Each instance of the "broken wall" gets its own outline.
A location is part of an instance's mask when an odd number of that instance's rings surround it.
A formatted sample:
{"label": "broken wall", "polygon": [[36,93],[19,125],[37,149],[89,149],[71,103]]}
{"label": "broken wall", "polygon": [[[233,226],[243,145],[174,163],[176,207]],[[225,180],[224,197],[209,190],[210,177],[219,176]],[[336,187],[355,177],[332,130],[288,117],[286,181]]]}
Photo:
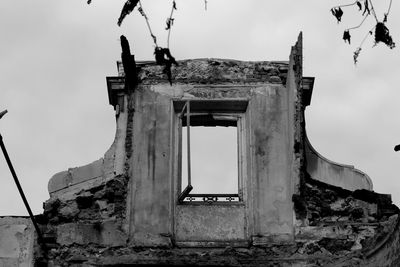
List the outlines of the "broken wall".
{"label": "broken wall", "polygon": [[[118,68],[119,77],[107,77],[110,104],[114,106],[117,122],[116,140],[102,159],[86,166],[70,169],[55,175],[49,183],[50,200],[45,203],[44,223],[47,227],[45,235],[54,237],[49,256],[51,264],[64,263],[89,266],[117,266],[121,264],[204,264],[240,266],[303,266],[307,264],[321,265],[349,258],[354,266],[367,262],[359,254],[365,251],[369,253],[375,249],[364,244],[378,245],[374,255],[385,257],[398,249],[387,250],[388,236],[397,231],[396,212],[387,197],[374,195],[368,200],[368,193],[353,192],[313,181],[308,175],[306,162],[312,158],[307,152],[304,113],[305,105],[302,85],[302,44],[300,35],[298,41],[292,48],[289,62],[249,62],[215,59],[184,60],[172,69],[173,85],[168,84],[163,67],[151,62],[144,62],[137,65],[139,85],[127,90],[122,64]],[[178,102],[190,101],[194,103],[216,101],[220,104],[227,100],[237,103],[246,102],[246,108],[242,110],[243,120],[241,171],[240,201],[235,203],[179,203],[178,198],[181,191],[179,168],[179,159]],[[380,244],[382,237],[387,241]]]}
{"label": "broken wall", "polygon": [[34,267],[34,251],[35,235],[33,226],[29,218],[21,217],[0,217],[0,266],[15,267]]}
{"label": "broken wall", "polygon": [[306,139],[305,147],[307,162],[307,171],[313,178],[326,183],[350,190],[364,189],[371,190],[373,189],[373,184],[371,180],[368,175],[350,165],[341,164],[330,160],[324,157],[315,150],[310,143],[308,139]]}
{"label": "broken wall", "polygon": [[[288,113],[287,89],[283,86],[281,77],[285,79],[287,64],[270,62],[244,62],[213,59],[211,60],[193,60],[181,62],[173,85],[157,81],[157,77],[150,76],[161,72],[154,66],[143,66],[139,75],[142,80],[132,97],[135,109],[132,123],[133,129],[131,140],[134,152],[129,163],[132,177],[129,196],[130,230],[131,242],[136,245],[169,245],[172,241],[181,245],[208,244],[247,244],[252,242],[254,236],[258,241],[264,237],[289,240],[292,235],[293,214],[291,198],[291,181],[293,177],[291,161],[292,155],[291,136],[288,130]],[[243,202],[211,205],[206,203],[196,205],[180,204],[177,199],[179,184],[177,157],[178,136],[177,131],[177,114],[174,108],[174,101],[188,100],[193,101],[221,100],[248,101],[247,109],[244,113],[245,121],[244,153],[246,158],[243,163]]]}

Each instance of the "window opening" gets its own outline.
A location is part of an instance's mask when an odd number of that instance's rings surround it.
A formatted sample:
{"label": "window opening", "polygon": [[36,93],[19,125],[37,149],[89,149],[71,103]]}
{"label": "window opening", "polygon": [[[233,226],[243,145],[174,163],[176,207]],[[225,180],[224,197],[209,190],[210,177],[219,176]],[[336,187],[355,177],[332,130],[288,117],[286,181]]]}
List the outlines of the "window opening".
{"label": "window opening", "polygon": [[239,180],[239,130],[238,123],[240,118],[240,114],[235,114],[211,112],[192,112],[190,109],[190,101],[186,101],[179,115],[180,145],[180,187],[182,190],[177,201],[182,202],[205,202],[209,203],[220,202],[236,202],[241,201],[239,194],[240,189]]}

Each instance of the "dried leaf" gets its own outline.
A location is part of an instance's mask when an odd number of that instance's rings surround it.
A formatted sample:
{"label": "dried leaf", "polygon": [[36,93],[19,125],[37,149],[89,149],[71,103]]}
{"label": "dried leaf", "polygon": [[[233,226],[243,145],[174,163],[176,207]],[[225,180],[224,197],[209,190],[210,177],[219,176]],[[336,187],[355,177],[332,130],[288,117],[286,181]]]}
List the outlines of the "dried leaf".
{"label": "dried leaf", "polygon": [[345,30],[343,34],[343,39],[346,43],[346,39],[350,45],[351,40],[351,36],[349,32],[349,30]]}
{"label": "dried leaf", "polygon": [[387,21],[387,19],[388,13],[385,13],[384,16],[383,23],[386,23]]}
{"label": "dried leaf", "polygon": [[176,3],[177,2],[173,1],[173,9],[177,10]]}
{"label": "dried leaf", "polygon": [[157,40],[156,35],[155,37],[152,33],[151,36],[153,40],[154,43],[157,44]]}
{"label": "dried leaf", "polygon": [[354,59],[354,63],[355,65],[357,64],[359,55],[361,51],[361,47],[358,47],[354,53],[353,58]]}
{"label": "dried leaf", "polygon": [[343,13],[342,9],[339,7],[337,8],[332,8],[331,11],[332,13],[336,18],[338,22],[338,24],[341,20],[341,16],[342,18]]}
{"label": "dried leaf", "polygon": [[168,48],[166,48],[156,47],[154,52],[155,56],[156,63],[159,65],[164,65],[165,67],[163,71],[167,76],[170,83],[172,86],[172,79],[171,68],[172,64],[173,64],[177,66],[178,64],[175,59],[171,54]]}
{"label": "dried leaf", "polygon": [[138,10],[141,15],[146,18],[147,18],[147,17],[142,8],[140,7],[139,6]]}
{"label": "dried leaf", "polygon": [[370,0],[365,0],[364,3],[364,9],[365,7],[363,14],[362,13],[363,17],[367,11],[369,16],[370,15],[369,2],[368,1]]}
{"label": "dried leaf", "polygon": [[87,0],[87,4],[91,4],[91,0]]}
{"label": "dried leaf", "polygon": [[395,47],[395,43],[393,42],[392,38],[389,33],[389,29],[387,28],[383,22],[378,22],[375,28],[375,44],[382,42],[392,49]]}
{"label": "dried leaf", "polygon": [[168,18],[166,22],[166,26],[165,30],[169,30],[173,24],[174,20],[174,18]]}
{"label": "dried leaf", "polygon": [[357,1],[356,3],[359,9],[360,12],[362,9],[362,3],[361,5],[360,1]]}
{"label": "dried leaf", "polygon": [[121,26],[122,22],[126,16],[130,14],[136,6],[138,4],[139,0],[127,0],[127,1],[124,5],[121,11],[120,18],[119,16],[118,22],[118,26]]}

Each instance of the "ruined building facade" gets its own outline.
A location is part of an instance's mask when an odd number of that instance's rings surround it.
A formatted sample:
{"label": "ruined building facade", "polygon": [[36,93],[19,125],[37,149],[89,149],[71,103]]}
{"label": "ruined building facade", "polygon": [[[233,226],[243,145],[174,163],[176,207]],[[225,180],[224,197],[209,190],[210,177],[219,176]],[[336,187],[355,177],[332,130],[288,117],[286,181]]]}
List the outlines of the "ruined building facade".
{"label": "ruined building facade", "polygon": [[[26,266],[46,264],[50,266],[187,265],[268,266],[399,266],[399,228],[398,209],[391,203],[390,196],[372,192],[372,182],[368,176],[350,166],[332,162],[319,155],[312,147],[306,136],[304,110],[310,103],[315,78],[302,76],[302,35],[291,49],[289,61],[272,62],[268,61],[250,62],[216,59],[183,60],[172,69],[173,83],[168,82],[162,67],[152,62],[137,62],[134,71],[134,87],[129,84],[124,70],[125,62],[118,64],[118,76],[107,78],[109,102],[114,108],[116,116],[116,133],[114,142],[102,158],[88,165],[67,170],[54,175],[49,182],[50,199],[44,203],[44,214],[36,216],[44,236],[44,245],[38,244],[29,221],[23,218],[0,218],[0,237],[11,242],[14,249],[0,244],[0,262]],[[197,126],[235,127],[237,135],[237,190],[232,193],[199,194],[191,184],[190,148],[184,152],[183,143],[190,147],[190,130]],[[183,164],[188,170],[188,181],[183,181]]]}

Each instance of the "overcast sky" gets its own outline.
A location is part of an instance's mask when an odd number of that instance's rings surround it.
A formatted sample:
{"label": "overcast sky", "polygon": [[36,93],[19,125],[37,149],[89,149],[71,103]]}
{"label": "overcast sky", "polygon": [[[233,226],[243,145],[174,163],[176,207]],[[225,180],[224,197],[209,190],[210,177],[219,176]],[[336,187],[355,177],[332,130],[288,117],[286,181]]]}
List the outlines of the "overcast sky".
{"label": "overcast sky", "polygon": [[[399,81],[400,47],[391,50],[382,43],[372,49],[373,38],[367,39],[360,54],[358,66],[354,67],[352,53],[375,23],[371,16],[359,30],[351,31],[352,45],[345,44],[342,39],[343,29],[359,24],[361,18],[356,7],[345,8],[341,24],[337,24],[330,12],[331,6],[350,1],[314,0],[295,1],[291,0],[209,0],[206,12],[203,0],[176,0],[175,22],[171,34],[170,49],[176,59],[203,58],[213,57],[246,60],[288,60],[290,48],[295,42],[299,32],[303,30],[304,44],[304,75],[316,77],[311,105],[306,112],[306,127],[311,143],[322,155],[336,162],[350,164],[367,173],[373,181],[375,191],[392,195],[396,204],[400,205],[400,153],[393,152],[393,147],[400,142],[400,94]],[[131,43],[131,50],[138,60],[153,60],[153,45],[144,20],[136,11],[126,18],[121,27],[116,24],[124,0],[93,0],[91,5],[87,5],[85,0],[0,0],[0,110],[8,109],[9,113],[0,120],[0,131],[21,182],[34,213],[42,213],[42,203],[49,198],[47,184],[52,175],[60,171],[87,164],[102,157],[114,139],[115,121],[113,108],[108,103],[105,77],[117,75],[116,62],[120,57],[119,35],[124,34]],[[0,156],[0,215],[27,215],[3,156]],[[169,14],[172,0],[141,0],[160,46],[166,46],[165,21]],[[400,8],[394,0],[387,25],[395,42],[400,43]],[[381,20],[390,0],[380,0],[375,3],[377,14]]]}

